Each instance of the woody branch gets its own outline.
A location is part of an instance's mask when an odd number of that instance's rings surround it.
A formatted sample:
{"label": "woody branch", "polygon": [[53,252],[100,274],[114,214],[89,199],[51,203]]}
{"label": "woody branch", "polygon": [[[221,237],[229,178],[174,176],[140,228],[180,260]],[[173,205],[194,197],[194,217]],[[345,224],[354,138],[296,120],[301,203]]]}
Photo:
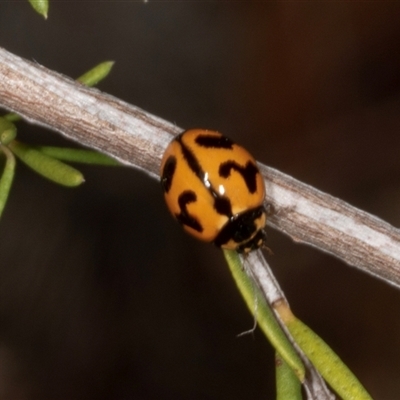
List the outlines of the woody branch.
{"label": "woody branch", "polygon": [[[37,64],[22,59],[0,48],[0,105],[21,115],[29,121],[52,129],[81,144],[101,151],[129,165],[142,170],[153,178],[158,178],[159,163],[164,150],[173,136],[183,130],[173,124],[96,89],[86,87],[62,75],[47,69]],[[345,262],[400,288],[400,231],[389,224],[340,200],[318,190],[276,170],[260,164],[265,181],[267,193],[266,201],[273,206],[274,212],[267,223],[290,236],[294,241],[309,244],[341,259]]]}

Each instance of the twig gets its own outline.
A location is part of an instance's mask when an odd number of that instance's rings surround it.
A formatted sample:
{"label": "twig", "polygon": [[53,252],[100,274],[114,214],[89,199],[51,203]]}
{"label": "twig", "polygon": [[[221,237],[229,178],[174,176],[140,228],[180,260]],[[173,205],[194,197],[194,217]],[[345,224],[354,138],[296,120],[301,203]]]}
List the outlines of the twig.
{"label": "twig", "polygon": [[241,257],[242,262],[248,274],[254,281],[267,301],[275,312],[275,316],[289,340],[295,348],[298,355],[306,367],[307,373],[303,385],[307,396],[307,400],[333,400],[335,397],[327,386],[325,382],[320,374],[308,359],[293,338],[280,316],[273,307],[275,303],[282,301],[288,304],[285,296],[273,274],[272,271],[264,257],[262,252],[258,250],[245,255]]}
{"label": "twig", "polygon": [[[53,129],[83,145],[97,149],[137,168],[142,170],[154,178],[158,178],[160,159],[165,148],[173,135],[183,130],[172,124],[100,91],[83,86],[68,78],[36,64],[22,59],[0,48],[0,104],[6,108],[22,115],[30,121]],[[266,183],[267,193],[267,202],[272,204],[275,213],[269,220],[270,225],[286,233],[296,241],[306,243],[337,256],[345,262],[400,288],[400,231],[387,223],[348,204],[298,181],[274,169],[260,165]]]}

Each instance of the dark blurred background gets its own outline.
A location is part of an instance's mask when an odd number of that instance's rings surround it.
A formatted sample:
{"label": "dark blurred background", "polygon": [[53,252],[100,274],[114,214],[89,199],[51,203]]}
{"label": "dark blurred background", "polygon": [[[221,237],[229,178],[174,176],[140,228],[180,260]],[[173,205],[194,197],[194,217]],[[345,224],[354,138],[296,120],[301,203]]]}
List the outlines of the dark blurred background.
{"label": "dark blurred background", "polygon": [[[75,78],[102,60],[116,60],[113,73],[99,88],[184,128],[203,127],[219,130],[247,147],[258,160],[342,199],[395,225],[400,225],[400,7],[399,3],[331,2],[316,3],[277,2],[151,2],[52,1],[47,22],[33,12],[26,1],[0,2],[0,45],[11,52]],[[274,353],[260,332],[238,338],[238,334],[251,328],[254,323],[234,285],[219,249],[187,237],[166,211],[158,182],[130,168],[82,167],[87,182],[79,189],[63,189],[39,177],[19,164],[15,182],[0,228],[0,399],[41,399],[274,399]],[[295,313],[335,349],[376,399],[400,399],[400,291],[310,247],[299,244],[269,228],[270,261]],[[27,123],[19,123],[19,139],[31,143],[69,145],[63,138]]]}

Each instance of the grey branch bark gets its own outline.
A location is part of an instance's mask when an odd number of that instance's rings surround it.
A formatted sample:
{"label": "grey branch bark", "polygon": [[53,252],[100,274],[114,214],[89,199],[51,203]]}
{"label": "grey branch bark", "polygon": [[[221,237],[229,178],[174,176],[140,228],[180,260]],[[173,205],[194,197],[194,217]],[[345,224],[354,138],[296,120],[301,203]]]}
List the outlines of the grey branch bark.
{"label": "grey branch bark", "polygon": [[[48,127],[81,144],[101,151],[119,160],[142,170],[153,178],[158,178],[160,160],[164,150],[173,136],[183,130],[171,123],[150,114],[141,109],[95,89],[88,88],[64,76],[49,70],[39,65],[22,59],[0,48],[0,105],[21,115],[31,122]],[[334,255],[345,262],[400,288],[400,231],[389,224],[342,201],[301,182],[276,170],[259,164],[265,179],[267,194],[266,201],[273,206],[275,213],[269,220],[269,225],[284,232],[296,241],[308,244]]]}
{"label": "grey branch bark", "polygon": [[336,398],[327,386],[323,378],[306,356],[291,335],[285,324],[281,319],[279,313],[277,313],[273,305],[282,300],[287,303],[285,296],[273,274],[271,269],[260,250],[241,256],[242,263],[248,275],[251,277],[275,312],[275,315],[283,330],[306,368],[307,372],[303,384],[307,400],[333,400]]}

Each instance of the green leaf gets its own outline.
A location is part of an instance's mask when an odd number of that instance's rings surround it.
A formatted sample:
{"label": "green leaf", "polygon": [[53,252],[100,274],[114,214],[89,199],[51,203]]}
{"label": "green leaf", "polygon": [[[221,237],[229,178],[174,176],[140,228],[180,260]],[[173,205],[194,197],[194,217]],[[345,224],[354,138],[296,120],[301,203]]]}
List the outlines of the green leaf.
{"label": "green leaf", "polygon": [[78,170],[58,160],[44,154],[34,148],[16,141],[12,141],[8,146],[15,155],[23,162],[39,174],[56,183],[70,187],[74,187],[79,185],[84,182],[84,177]]}
{"label": "green leaf", "polygon": [[302,400],[301,384],[299,380],[296,376],[293,371],[280,355],[277,351],[275,359],[276,375],[277,400]]}
{"label": "green leaf", "polygon": [[0,217],[1,217],[9,195],[13,180],[14,176],[15,168],[15,160],[14,156],[10,150],[6,147],[0,144],[0,150],[4,153],[6,157],[6,161],[4,169],[2,175],[0,179]]}
{"label": "green leaf", "polygon": [[14,124],[5,118],[1,117],[0,118],[0,144],[6,145],[15,139],[17,131],[15,124]]}
{"label": "green leaf", "polygon": [[238,254],[234,251],[224,250],[223,252],[237,286],[243,297],[251,313],[254,314],[259,326],[267,337],[271,344],[294,371],[300,381],[304,381],[305,369],[303,364],[292,345],[279,325],[273,312],[258,289],[255,284],[248,276],[245,272]]}
{"label": "green leaf", "polygon": [[282,318],[295,341],[320,373],[329,384],[343,400],[372,400],[372,398],[352,372],[350,370],[336,354],[320,337],[307,326],[294,316],[287,305],[283,303],[276,306],[275,308]]}
{"label": "green leaf", "polygon": [[33,8],[37,12],[41,15],[46,19],[47,19],[48,13],[49,4],[48,0],[28,0]]}
{"label": "green leaf", "polygon": [[106,61],[99,64],[79,77],[77,81],[85,85],[90,87],[94,86],[102,80],[107,77],[111,70],[114,64],[114,61]]}
{"label": "green leaf", "polygon": [[3,118],[10,122],[14,122],[18,121],[22,119],[18,114],[14,113],[7,113],[9,114],[5,114],[2,118]]}
{"label": "green leaf", "polygon": [[111,166],[121,166],[123,165],[116,160],[106,155],[99,152],[90,150],[82,149],[70,148],[66,148],[47,146],[35,146],[35,150],[36,149],[44,154],[57,159],[64,161],[82,163],[98,165]]}

